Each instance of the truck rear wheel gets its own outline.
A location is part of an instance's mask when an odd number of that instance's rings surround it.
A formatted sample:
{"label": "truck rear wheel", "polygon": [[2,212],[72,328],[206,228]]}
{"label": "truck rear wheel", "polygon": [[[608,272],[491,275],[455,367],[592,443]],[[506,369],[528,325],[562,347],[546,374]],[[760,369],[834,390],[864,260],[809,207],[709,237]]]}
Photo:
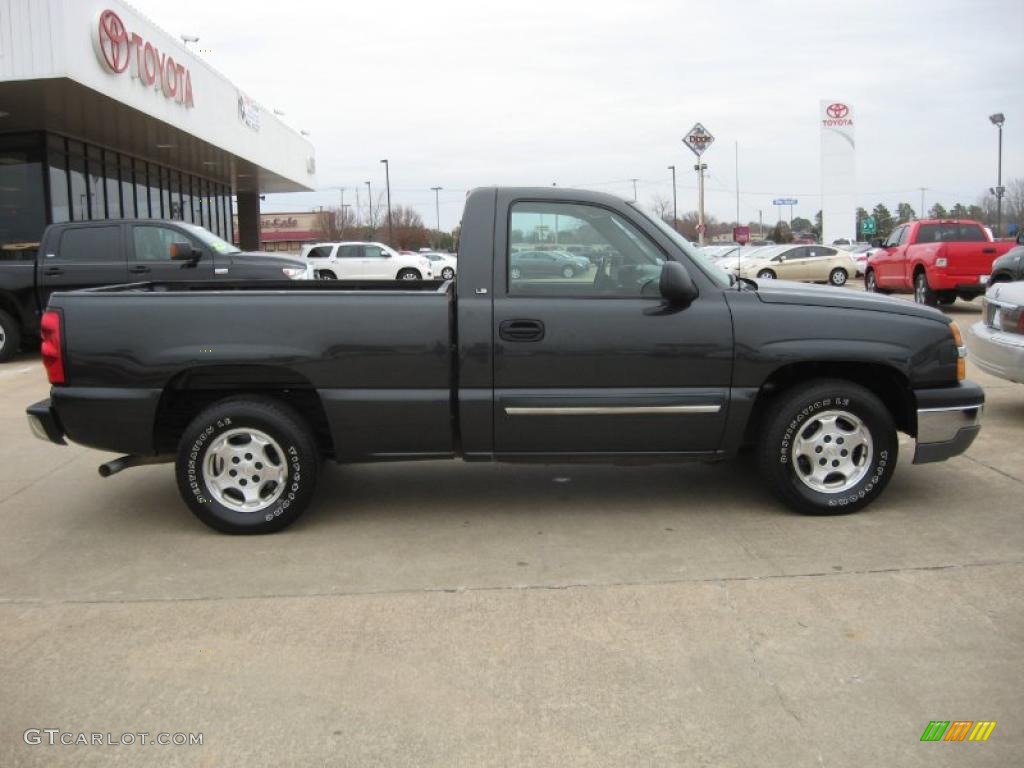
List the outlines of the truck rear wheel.
{"label": "truck rear wheel", "polygon": [[211,406],[198,415],[186,429],[180,441],[176,464],[176,476],[180,494],[193,513],[205,524],[219,531],[234,534],[260,534],[278,531],[295,521],[309,504],[314,494],[320,461],[314,440],[302,417],[287,405],[271,398],[249,396],[224,400]]}
{"label": "truck rear wheel", "polygon": [[915,274],[914,281],[914,298],[915,302],[929,306],[935,307],[938,299],[936,292],[929,287],[926,273],[923,271],[919,271]]}
{"label": "truck rear wheel", "polygon": [[0,362],[4,362],[14,357],[19,352],[21,341],[21,336],[20,327],[15,319],[11,315],[0,309]]}
{"label": "truck rear wheel", "polygon": [[806,514],[827,515],[859,511],[878,497],[889,482],[897,462],[898,442],[893,418],[886,407],[872,392],[854,383],[838,379],[819,379],[783,393],[767,415],[758,450],[761,474],[776,496],[793,509]]}

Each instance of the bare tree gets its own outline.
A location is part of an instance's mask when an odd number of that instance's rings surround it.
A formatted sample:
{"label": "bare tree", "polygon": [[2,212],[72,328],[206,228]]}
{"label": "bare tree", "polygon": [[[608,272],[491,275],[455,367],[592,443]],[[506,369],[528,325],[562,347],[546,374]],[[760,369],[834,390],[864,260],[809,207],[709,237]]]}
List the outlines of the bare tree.
{"label": "bare tree", "polygon": [[652,196],[649,208],[655,215],[670,225],[672,224],[672,203],[671,199],[659,193]]}

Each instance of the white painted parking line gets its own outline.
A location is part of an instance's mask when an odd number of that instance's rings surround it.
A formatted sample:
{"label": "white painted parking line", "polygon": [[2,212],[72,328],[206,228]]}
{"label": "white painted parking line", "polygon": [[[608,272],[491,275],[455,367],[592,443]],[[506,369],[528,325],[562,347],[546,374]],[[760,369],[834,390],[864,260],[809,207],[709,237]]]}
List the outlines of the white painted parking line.
{"label": "white painted parking line", "polygon": [[7,371],[0,372],[0,378],[4,378],[9,376],[31,372],[34,368],[34,366],[25,366],[25,367],[18,369]]}

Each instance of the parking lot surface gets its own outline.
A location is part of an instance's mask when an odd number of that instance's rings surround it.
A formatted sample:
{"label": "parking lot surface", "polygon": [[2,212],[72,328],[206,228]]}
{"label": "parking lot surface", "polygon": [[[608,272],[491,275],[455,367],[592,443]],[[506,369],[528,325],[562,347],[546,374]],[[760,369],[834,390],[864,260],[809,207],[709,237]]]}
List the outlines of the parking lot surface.
{"label": "parking lot surface", "polygon": [[[95,467],[111,456],[75,446],[61,448],[31,438],[23,408],[48,393],[39,357],[27,354],[0,367],[0,640],[0,766],[227,765],[857,766],[1016,765],[1024,748],[1024,467],[1024,388],[968,370],[988,391],[983,431],[967,454],[941,464],[911,466],[912,443],[903,437],[897,474],[882,499],[860,515],[818,518],[794,515],[765,494],[751,463],[640,467],[525,467],[439,462],[326,468],[316,505],[295,527],[269,537],[230,537],[213,533],[188,514],[167,466],[136,468],[102,481]],[[91,733],[202,732],[202,746],[27,746],[22,733],[31,728]],[[920,743],[930,720],[997,720],[987,743]],[[949,309],[964,327],[978,319],[978,301]]]}

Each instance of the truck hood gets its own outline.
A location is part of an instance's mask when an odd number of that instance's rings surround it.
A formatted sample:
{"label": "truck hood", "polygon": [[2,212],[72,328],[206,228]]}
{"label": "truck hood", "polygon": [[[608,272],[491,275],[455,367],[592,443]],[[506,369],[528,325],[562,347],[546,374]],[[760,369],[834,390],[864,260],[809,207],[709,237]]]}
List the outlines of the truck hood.
{"label": "truck hood", "polygon": [[850,289],[778,280],[756,280],[758,297],[764,302],[771,304],[791,304],[875,311],[914,316],[946,323],[950,322],[943,313],[936,309],[914,303],[909,300],[877,294],[858,292]]}
{"label": "truck hood", "polygon": [[251,266],[277,266],[281,268],[306,268],[306,263],[300,258],[267,252],[241,252],[230,254],[231,264]]}

